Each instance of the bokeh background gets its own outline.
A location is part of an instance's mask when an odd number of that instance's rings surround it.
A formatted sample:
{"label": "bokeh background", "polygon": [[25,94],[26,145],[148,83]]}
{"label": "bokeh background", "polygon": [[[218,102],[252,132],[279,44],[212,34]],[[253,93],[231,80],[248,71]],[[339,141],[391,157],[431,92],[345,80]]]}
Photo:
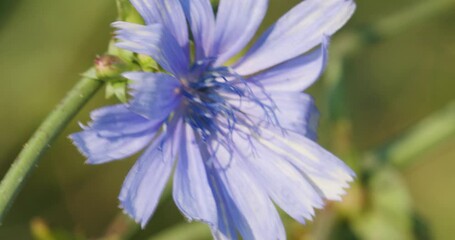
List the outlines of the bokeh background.
{"label": "bokeh background", "polygon": [[[404,27],[401,17],[390,18],[390,16],[407,16],[418,4],[443,2],[448,0],[358,0],[357,12],[347,26],[333,38],[333,54],[328,73],[310,91],[316,98],[322,113],[320,141],[323,145],[343,158],[359,172],[360,177],[342,204],[329,204],[328,209],[318,212],[315,222],[302,227],[284,216],[290,239],[440,239],[452,239],[455,235],[455,137],[450,126],[455,124],[452,104],[455,100],[455,1],[414,20]],[[116,19],[115,0],[0,0],[0,176],[4,175],[23,145],[42,120],[92,63],[95,56],[104,52],[112,35],[110,23]],[[118,207],[117,196],[124,178],[135,158],[98,166],[89,166],[65,136],[79,130],[77,122],[87,122],[89,111],[113,101],[105,100],[103,92],[99,92],[81,112],[43,157],[0,228],[0,238],[5,240],[102,239],[205,239],[207,229],[196,224],[180,224],[185,222],[169,197],[164,198],[153,219],[145,230],[141,230],[122,216]],[[415,153],[399,164],[387,163],[395,156],[378,154],[404,137],[410,137],[415,130],[420,131],[420,138],[400,147],[400,151]],[[351,33],[371,33],[371,26],[384,20],[391,33],[387,36],[365,35],[369,37],[362,46],[349,42]],[[269,12],[262,30],[299,1],[295,0],[271,0]],[[431,137],[437,127],[431,121],[431,116],[442,110],[445,118],[442,132],[448,131],[447,136],[427,145],[425,134]],[[342,55],[344,44],[355,46],[346,56]],[[412,14],[428,10],[432,5],[428,4]]]}

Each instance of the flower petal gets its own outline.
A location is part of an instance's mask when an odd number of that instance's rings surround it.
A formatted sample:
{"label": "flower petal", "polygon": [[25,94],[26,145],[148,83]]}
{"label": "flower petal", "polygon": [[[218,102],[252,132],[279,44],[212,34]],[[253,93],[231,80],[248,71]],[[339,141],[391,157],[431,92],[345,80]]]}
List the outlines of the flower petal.
{"label": "flower petal", "polygon": [[180,98],[178,92],[180,85],[179,81],[168,74],[160,73],[136,72],[124,73],[125,78],[133,80],[131,84],[133,98],[130,102],[130,109],[133,111],[150,119],[164,119],[172,112],[179,103]]}
{"label": "flower petal", "polygon": [[180,0],[187,19],[192,31],[195,44],[196,54],[196,60],[200,60],[209,56],[211,50],[213,39],[215,27],[215,18],[211,4],[209,0],[200,0],[196,1],[188,0]]}
{"label": "flower petal", "polygon": [[211,188],[209,184],[204,162],[208,159],[203,159],[196,141],[192,128],[187,124],[181,138],[182,140],[179,149],[179,159],[174,177],[173,196],[176,204],[189,220],[203,221],[213,226],[217,223],[217,210],[215,200],[213,196]]}
{"label": "flower petal", "polygon": [[83,155],[87,158],[87,163],[92,164],[99,164],[114,160],[122,159],[130,156],[143,149],[152,139],[156,131],[160,126],[162,121],[151,121],[141,116],[130,111],[123,105],[117,105],[95,110],[92,114],[93,122],[86,126],[83,131],[70,135],[70,137]]}
{"label": "flower petal", "polygon": [[233,211],[237,211],[230,200],[231,199],[225,197],[222,192],[221,192],[223,188],[220,182],[216,176],[216,170],[212,169],[208,169],[208,174],[210,181],[210,185],[213,190],[215,199],[217,204],[217,217],[218,215],[217,225],[211,227],[212,234],[215,240],[237,240],[237,229],[235,225],[235,220],[233,220],[231,216]]}
{"label": "flower petal", "polygon": [[92,120],[89,124],[89,126],[84,129],[90,129],[95,130],[100,136],[109,137],[118,137],[142,132],[155,127],[161,123],[161,121],[151,121],[129,110],[125,104],[119,104],[102,108],[92,111],[90,115]]}
{"label": "flower petal", "polygon": [[171,144],[168,140],[161,138],[155,140],[154,144],[149,147],[139,159],[130,171],[124,182],[119,198],[121,205],[125,212],[130,216],[144,228],[154,212],[158,204],[161,195],[171,174],[175,159],[171,149]]}
{"label": "flower petal", "polygon": [[277,109],[275,112],[277,118],[280,126],[286,130],[299,133],[313,140],[317,140],[317,129],[319,117],[319,113],[315,105],[313,98],[309,95],[302,93],[274,92],[271,95],[271,99],[275,104]]}
{"label": "flower petal", "polygon": [[119,47],[134,52],[149,55],[163,67],[167,71],[177,76],[182,76],[188,73],[189,69],[189,53],[180,47],[177,41],[169,32],[166,28],[159,24],[148,25],[146,26],[125,22],[116,22],[112,24],[112,26],[119,29],[116,32],[117,39],[122,40],[116,44]]}
{"label": "flower petal", "polygon": [[[258,182],[259,180],[254,178],[252,172],[255,169],[250,169],[239,156],[233,156],[225,149],[221,147],[216,151],[216,162],[210,171],[214,176],[212,184],[217,186],[215,188],[221,196],[232,221],[230,224],[235,226],[245,240],[266,239],[285,239],[284,228],[275,207],[261,186]],[[221,219],[221,221],[230,219]]]}
{"label": "flower petal", "polygon": [[217,225],[211,227],[212,234],[215,240],[237,240],[238,231],[235,223],[238,219],[233,220],[232,216],[235,216],[232,211],[237,211],[235,207],[229,197],[225,196],[223,193],[223,188],[222,184],[219,180],[216,175],[216,170],[212,168],[208,169],[208,174],[210,181],[210,186],[214,191],[214,195],[216,202],[218,220],[217,221]]}
{"label": "flower petal", "polygon": [[284,137],[279,129],[273,131],[269,129],[261,129],[262,136],[258,139],[263,145],[281,156],[295,166],[318,191],[328,200],[341,200],[341,196],[345,194],[344,188],[348,188],[348,183],[352,181],[355,174],[347,165],[332,154],[311,140],[297,133],[287,132]]}
{"label": "flower petal", "polygon": [[188,31],[184,13],[179,0],[129,0],[133,5],[143,17],[145,22],[147,25],[158,24],[162,25],[165,28],[172,34],[182,48],[188,51]]}
{"label": "flower petal", "polygon": [[[253,121],[251,125],[264,128],[273,127],[279,127],[283,130],[299,133],[313,140],[317,140],[317,130],[319,117],[319,113],[311,96],[300,92],[265,92],[263,88],[251,87],[257,99],[255,101],[232,94],[226,95],[230,104],[239,108],[241,112],[246,113],[248,120]],[[257,104],[258,100],[262,104]]]}
{"label": "flower petal", "polygon": [[322,74],[327,64],[328,56],[329,37],[325,37],[319,49],[312,52],[288,61],[266,70],[256,75],[252,76],[249,80],[260,83],[267,91],[279,91],[300,92],[305,90],[317,80]]}
{"label": "flower petal", "polygon": [[314,214],[314,208],[321,208],[323,205],[323,201],[319,193],[307,179],[290,163],[274,152],[255,141],[250,147],[250,142],[240,137],[235,138],[236,145],[251,169],[255,170],[251,172],[257,178],[274,202],[295,219],[303,224],[306,219],[311,219]]}
{"label": "flower petal", "polygon": [[334,34],[337,30],[343,26],[352,15],[355,9],[355,4],[353,0],[304,0],[276,22],[272,27],[267,30],[240,61],[236,64],[235,69],[240,75],[250,75],[296,57],[308,51],[322,42],[325,36]]}
{"label": "flower petal", "polygon": [[221,65],[232,57],[245,47],[254,35],[261,23],[265,15],[268,4],[268,0],[221,0],[218,10],[216,21],[216,29],[213,53],[215,58],[217,57],[216,65]]}

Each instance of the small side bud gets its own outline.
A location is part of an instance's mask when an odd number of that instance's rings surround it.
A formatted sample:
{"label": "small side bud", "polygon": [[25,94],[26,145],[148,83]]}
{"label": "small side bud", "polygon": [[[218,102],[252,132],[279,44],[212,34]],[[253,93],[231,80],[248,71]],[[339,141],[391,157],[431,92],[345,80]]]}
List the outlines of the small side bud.
{"label": "small side bud", "polygon": [[106,82],[106,98],[116,97],[120,101],[124,103],[127,102],[127,90],[128,80],[120,75],[128,69],[127,64],[115,55],[106,54],[96,57],[94,62],[95,66],[95,72],[97,78]]}
{"label": "small side bud", "polygon": [[126,70],[126,64],[119,58],[113,55],[100,55],[102,56],[97,56],[94,62],[96,71],[97,77],[101,79],[106,80],[119,77],[120,74],[125,70]]}

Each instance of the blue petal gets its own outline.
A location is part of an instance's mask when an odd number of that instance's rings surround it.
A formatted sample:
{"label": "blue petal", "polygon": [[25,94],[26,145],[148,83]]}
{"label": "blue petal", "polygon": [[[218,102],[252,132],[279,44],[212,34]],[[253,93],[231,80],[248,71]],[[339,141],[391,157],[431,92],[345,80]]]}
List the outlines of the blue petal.
{"label": "blue petal", "polygon": [[314,208],[321,208],[323,205],[323,200],[319,193],[307,179],[290,163],[274,152],[267,148],[256,142],[250,147],[250,143],[240,137],[235,138],[236,145],[251,169],[255,169],[252,172],[266,190],[268,194],[278,206],[299,222],[304,223],[306,218],[311,220],[314,213]]}
{"label": "blue petal", "polygon": [[[228,151],[223,148],[219,148],[216,153],[216,162],[212,170],[214,176],[212,185],[216,185],[216,191],[220,194],[223,201],[219,205],[225,205],[225,209],[231,218],[220,219],[221,222],[231,220],[230,225],[234,225],[245,240],[268,239],[272,240],[281,239],[285,239],[285,235],[284,228],[275,207],[262,187],[261,183],[258,183],[259,179],[254,178],[252,173],[255,169],[250,169],[239,156],[232,156]],[[221,233],[226,236],[226,232],[222,232],[219,228],[217,233]],[[224,216],[220,213],[220,217]]]}
{"label": "blue petal", "polygon": [[165,139],[160,138],[155,140],[154,144],[147,149],[130,171],[124,182],[119,198],[122,207],[126,213],[130,216],[144,228],[154,212],[158,204],[161,195],[167,183],[173,167],[175,158],[171,150],[170,142]]}
{"label": "blue petal", "polygon": [[221,0],[218,11],[216,21],[216,29],[213,55],[218,58],[215,65],[221,65],[232,57],[245,47],[254,35],[261,23],[265,15],[268,4],[268,0]]}
{"label": "blue petal", "polygon": [[122,159],[130,156],[141,150],[150,143],[156,131],[161,126],[161,121],[151,121],[140,116],[130,111],[123,105],[116,105],[96,110],[91,114],[93,121],[84,131],[73,134],[70,137],[83,155],[88,158],[87,163],[92,164],[99,164],[114,160]]}
{"label": "blue petal", "polygon": [[133,111],[150,119],[164,119],[176,108],[180,101],[179,92],[180,84],[178,80],[168,74],[160,73],[133,72],[123,74],[127,78],[133,80],[131,84],[133,98],[130,102],[130,109]]}
{"label": "blue petal", "polygon": [[[269,92],[265,93],[263,88],[252,87],[252,89],[258,99],[263,105],[259,105],[257,102],[232,94],[227,95],[230,104],[240,109],[240,111],[246,113],[249,118],[253,123],[254,126],[269,127],[279,127],[284,130],[299,133],[313,140],[317,140],[317,130],[319,117],[319,113],[311,96],[300,92]],[[265,110],[264,105],[270,108]]]}
{"label": "blue petal", "polygon": [[327,36],[322,43],[320,48],[310,53],[293,59],[262,72],[248,79],[252,81],[259,82],[267,91],[280,91],[299,92],[303,91],[315,82],[322,74],[327,64],[328,56],[328,51],[329,39]]}
{"label": "blue petal", "polygon": [[348,187],[348,183],[352,181],[355,174],[347,165],[332,154],[311,140],[297,133],[287,132],[284,136],[280,130],[274,130],[270,129],[261,129],[261,136],[258,140],[266,147],[288,161],[297,168],[308,181],[312,184],[314,188],[318,190],[323,197],[329,200],[341,200],[341,196],[345,193],[344,189]]}
{"label": "blue petal", "polygon": [[296,57],[310,50],[314,47],[321,43],[326,35],[331,35],[344,25],[354,12],[355,8],[355,4],[353,0],[306,0],[295,7],[264,33],[248,52],[240,62],[236,65],[235,70],[242,75],[250,75]]}
{"label": "blue petal", "polygon": [[173,196],[176,204],[189,220],[193,220],[202,221],[212,226],[216,225],[217,219],[217,209],[210,185],[209,184],[204,163],[208,159],[203,159],[195,138],[192,128],[188,125],[186,125],[179,150],[179,160],[174,177]]}
{"label": "blue petal", "polygon": [[122,41],[117,43],[117,46],[133,52],[149,55],[163,67],[167,71],[177,76],[182,76],[188,73],[189,69],[189,53],[180,47],[177,41],[169,32],[166,28],[159,24],[155,24],[146,26],[124,22],[114,22],[112,26],[119,29],[116,32],[117,38]]}
{"label": "blue petal", "polygon": [[204,58],[209,57],[212,46],[213,39],[215,27],[215,19],[211,4],[209,0],[200,0],[196,1],[188,0],[180,0],[186,16],[192,31],[195,44],[196,54],[196,60],[200,60]]}
{"label": "blue petal", "polygon": [[237,229],[235,223],[238,219],[233,220],[232,216],[234,216],[233,211],[238,211],[235,207],[229,197],[225,196],[222,191],[223,191],[223,187],[216,174],[216,169],[208,168],[208,176],[210,180],[210,185],[213,190],[214,196],[217,204],[216,205],[218,219],[216,225],[211,227],[212,234],[215,240],[238,240],[237,234],[238,235]]}
{"label": "blue petal", "polygon": [[147,25],[159,24],[166,28],[168,32],[172,34],[182,48],[188,51],[188,31],[184,13],[182,8],[178,0],[131,0],[131,2],[138,11],[142,16]]}
{"label": "blue petal", "polygon": [[299,133],[313,140],[317,140],[317,129],[319,117],[319,113],[315,105],[313,98],[309,95],[302,93],[276,92],[272,92],[271,95],[272,100],[276,105],[277,110],[275,112],[277,118],[281,127],[287,130]]}

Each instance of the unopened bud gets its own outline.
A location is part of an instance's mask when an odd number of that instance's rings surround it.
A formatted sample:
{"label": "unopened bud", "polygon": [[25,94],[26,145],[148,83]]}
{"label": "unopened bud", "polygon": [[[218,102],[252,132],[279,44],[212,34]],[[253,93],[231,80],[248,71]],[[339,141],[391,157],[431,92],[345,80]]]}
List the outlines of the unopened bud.
{"label": "unopened bud", "polygon": [[118,77],[126,68],[126,64],[119,58],[113,55],[100,55],[102,56],[97,56],[94,62],[96,71],[97,77],[101,79],[109,79]]}

